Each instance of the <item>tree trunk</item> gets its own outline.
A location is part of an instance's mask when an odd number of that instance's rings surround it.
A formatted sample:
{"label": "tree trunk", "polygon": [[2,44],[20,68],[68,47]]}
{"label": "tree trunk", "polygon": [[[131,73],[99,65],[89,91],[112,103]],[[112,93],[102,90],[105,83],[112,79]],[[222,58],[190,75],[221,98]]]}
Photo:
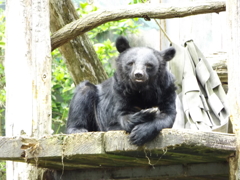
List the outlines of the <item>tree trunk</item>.
{"label": "tree trunk", "polygon": [[60,46],[79,35],[81,35],[86,32],[95,28],[100,25],[110,21],[114,21],[123,19],[134,18],[138,17],[139,18],[149,17],[150,18],[165,19],[170,18],[183,17],[193,15],[211,13],[215,12],[218,13],[225,10],[226,6],[225,7],[225,2],[213,2],[197,3],[193,3],[181,4],[177,6],[176,5],[162,4],[157,5],[145,4],[129,5],[120,9],[108,10],[97,11],[89,14],[83,18],[74,21],[68,24],[61,29],[54,33],[51,38],[51,42],[52,50]]}
{"label": "tree trunk", "polygon": [[[64,56],[69,72],[70,72],[75,83],[76,84],[84,80],[88,80],[93,83],[96,84],[101,82],[107,78],[107,76],[103,68],[101,63],[98,58],[96,53],[87,35],[83,34],[79,36],[60,47],[59,46],[60,53]],[[67,24],[78,19],[77,13],[71,1],[72,0],[50,0],[50,13],[51,21],[50,26],[52,34],[53,33],[63,27]]]}
{"label": "tree trunk", "polygon": [[[8,0],[6,6],[6,47],[5,64],[6,86],[6,136],[10,137],[13,136],[25,135],[38,137],[51,134],[51,67],[49,21],[49,4],[48,0],[28,0],[22,1]],[[38,178],[42,170],[24,163],[7,162],[7,179],[12,179],[24,180],[29,179],[33,180]]]}
{"label": "tree trunk", "polygon": [[230,118],[233,124],[233,128],[237,138],[237,151],[235,159],[231,158],[231,165],[230,169],[231,177],[230,175],[231,180],[240,180],[240,72],[239,74],[240,65],[240,15],[239,17],[240,11],[240,5],[239,0],[227,0],[227,18],[229,30],[228,33],[228,48],[229,46],[228,53],[228,68],[229,76],[228,74],[229,94],[228,92],[229,97],[229,101],[231,114]]}

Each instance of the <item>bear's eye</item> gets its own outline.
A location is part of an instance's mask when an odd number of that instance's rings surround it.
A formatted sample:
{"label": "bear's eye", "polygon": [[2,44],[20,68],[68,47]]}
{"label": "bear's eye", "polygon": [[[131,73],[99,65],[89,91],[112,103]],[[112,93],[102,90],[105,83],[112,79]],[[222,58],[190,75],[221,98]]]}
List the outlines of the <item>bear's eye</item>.
{"label": "bear's eye", "polygon": [[126,63],[128,64],[126,65],[131,66],[135,63],[131,61],[131,62]]}
{"label": "bear's eye", "polygon": [[147,69],[152,69],[153,68],[153,64],[151,64],[147,63],[146,66]]}

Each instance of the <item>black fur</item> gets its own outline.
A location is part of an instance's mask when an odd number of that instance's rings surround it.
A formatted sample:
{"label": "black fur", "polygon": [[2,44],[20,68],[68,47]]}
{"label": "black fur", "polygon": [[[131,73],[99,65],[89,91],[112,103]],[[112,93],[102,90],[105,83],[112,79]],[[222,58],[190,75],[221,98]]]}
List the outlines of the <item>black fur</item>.
{"label": "black fur", "polygon": [[117,69],[113,77],[96,86],[87,81],[80,83],[70,104],[69,118],[67,124],[67,133],[75,133],[91,131],[125,130],[130,133],[130,143],[140,146],[150,141],[156,137],[163,128],[171,128],[174,122],[176,114],[175,100],[176,96],[175,91],[174,78],[166,68],[166,62],[172,59],[175,54],[175,48],[169,48],[163,51],[157,51],[151,48],[141,47],[137,47],[131,48],[126,38],[121,37],[116,40],[116,46],[121,55],[116,59]]}
{"label": "black fur", "polygon": [[117,38],[116,43],[116,47],[119,53],[120,52],[121,53],[122,52],[129,48],[130,48],[129,42],[128,41],[125,37],[121,36]]}

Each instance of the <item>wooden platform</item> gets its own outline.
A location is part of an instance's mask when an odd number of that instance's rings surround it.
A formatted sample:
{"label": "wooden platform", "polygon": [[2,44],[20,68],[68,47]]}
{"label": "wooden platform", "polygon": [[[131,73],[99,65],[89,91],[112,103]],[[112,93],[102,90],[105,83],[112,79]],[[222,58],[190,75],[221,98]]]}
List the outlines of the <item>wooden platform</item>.
{"label": "wooden platform", "polygon": [[[121,179],[128,178],[132,179],[145,176],[151,179],[162,177],[163,178],[175,177],[177,180],[186,177],[215,177],[215,179],[228,179],[228,165],[227,161],[229,156],[236,151],[236,139],[234,135],[230,134],[184,130],[164,129],[156,139],[142,147],[138,147],[130,144],[128,140],[128,135],[123,131],[95,132],[67,135],[55,135],[38,139],[26,137],[0,137],[0,160],[7,160],[31,163],[33,165],[60,171],[55,176],[62,176],[62,170],[65,169],[64,175],[73,172],[65,170],[77,170],[75,172],[80,173],[78,177],[88,177],[95,176],[88,179],[100,179],[96,177],[113,177],[110,179]],[[63,174],[62,179],[65,179]]]}

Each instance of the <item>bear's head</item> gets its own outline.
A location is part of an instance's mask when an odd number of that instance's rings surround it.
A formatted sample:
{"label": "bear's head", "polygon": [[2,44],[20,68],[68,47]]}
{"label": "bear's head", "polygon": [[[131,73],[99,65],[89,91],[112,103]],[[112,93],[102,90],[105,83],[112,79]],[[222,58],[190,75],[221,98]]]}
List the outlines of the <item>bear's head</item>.
{"label": "bear's head", "polygon": [[153,81],[157,81],[160,77],[164,77],[166,70],[166,62],[171,60],[175,54],[175,48],[171,47],[163,51],[158,51],[151,48],[145,47],[130,47],[128,40],[124,37],[120,36],[122,37],[117,38],[116,43],[116,48],[120,54],[116,61],[117,67],[117,74],[120,79],[124,82],[129,84],[132,88],[137,89],[143,87],[145,87],[150,84],[153,84]]}

